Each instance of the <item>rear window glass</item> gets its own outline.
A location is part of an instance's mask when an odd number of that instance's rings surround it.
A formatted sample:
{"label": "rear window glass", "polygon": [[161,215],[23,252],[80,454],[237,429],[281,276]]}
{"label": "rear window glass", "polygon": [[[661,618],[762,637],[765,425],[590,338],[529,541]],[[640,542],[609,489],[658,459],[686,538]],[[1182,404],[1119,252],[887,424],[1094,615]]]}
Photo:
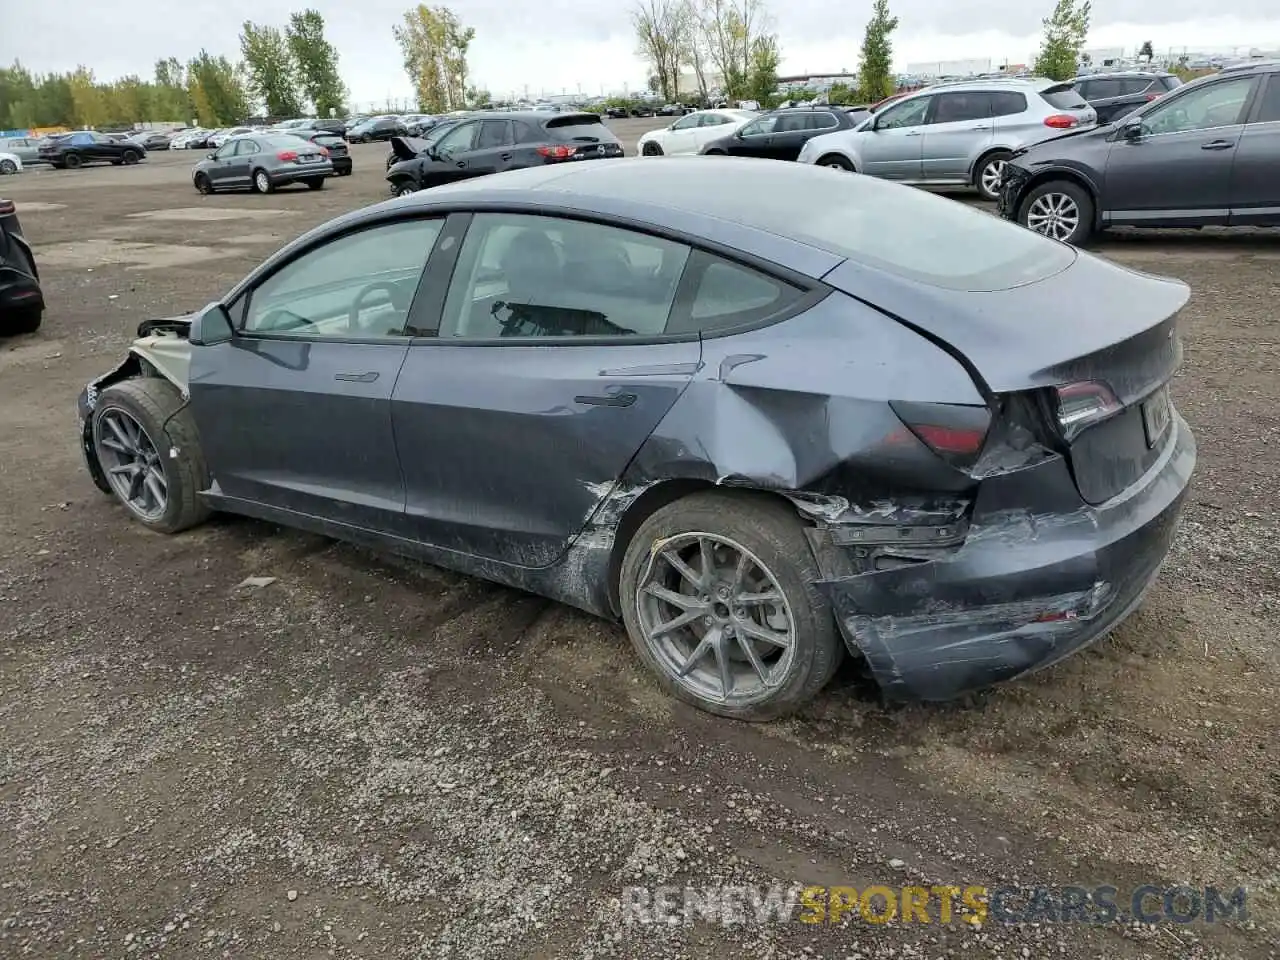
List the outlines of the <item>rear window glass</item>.
{"label": "rear window glass", "polygon": [[1076,89],[1068,85],[1061,85],[1047,88],[1039,95],[1054,108],[1062,110],[1074,110],[1083,109],[1088,106],[1087,102]]}
{"label": "rear window glass", "polygon": [[614,139],[600,117],[592,115],[550,119],[544,123],[549,136],[554,140],[563,141],[586,140],[591,142]]}
{"label": "rear window glass", "polygon": [[652,176],[642,180],[609,170],[614,164],[585,164],[573,171],[574,186],[607,191],[612,196],[652,203],[659,196],[663,205],[742,223],[844,256],[873,268],[942,288],[974,292],[1004,289],[1055,275],[1075,261],[1073,249],[961,202],[875,178],[850,175],[808,165],[778,165],[744,161],[733,168],[732,189],[710,190],[705,176],[689,176],[685,167],[667,174],[665,164],[656,164]]}

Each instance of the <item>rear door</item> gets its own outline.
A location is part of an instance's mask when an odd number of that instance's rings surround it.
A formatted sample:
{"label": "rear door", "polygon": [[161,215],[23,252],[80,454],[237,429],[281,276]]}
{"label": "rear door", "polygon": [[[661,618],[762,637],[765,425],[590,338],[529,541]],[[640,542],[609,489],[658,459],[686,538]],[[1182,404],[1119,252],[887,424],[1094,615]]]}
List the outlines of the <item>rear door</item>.
{"label": "rear door", "polygon": [[895,180],[920,180],[922,175],[923,135],[932,96],[919,96],[885,106],[877,115],[874,125],[855,134],[860,173]]}
{"label": "rear door", "polygon": [[781,115],[773,114],[760,117],[748,123],[730,140],[728,151],[731,155],[763,158],[768,156],[776,127]]}
{"label": "rear door", "polygon": [[680,243],[612,226],[526,214],[483,213],[451,217],[447,236],[466,234],[454,263],[433,263],[427,286],[446,286],[438,336],[414,340],[392,399],[392,420],[407,488],[407,531],[415,538],[453,550],[530,567],[551,565],[579,532],[697,370],[702,350],[696,330],[670,340],[665,333],[691,250]]}
{"label": "rear door", "polygon": [[387,221],[336,237],[298,255],[242,293],[229,307],[237,329],[231,342],[192,349],[190,388],[198,429],[217,492],[240,502],[303,514],[352,527],[401,533],[405,491],[392,432],[390,399],[410,341],[411,314],[423,270],[444,221],[430,218]]}
{"label": "rear door", "polygon": [[1256,98],[1250,111],[1236,151],[1231,176],[1230,225],[1274,225],[1280,223],[1280,73],[1272,73],[1263,78],[1265,86]]}
{"label": "rear door", "polygon": [[[769,159],[784,160],[794,160],[798,155],[804,143],[813,133],[812,121],[820,114],[807,111],[798,111],[780,115],[766,155]],[[829,114],[821,115],[829,118]],[[835,129],[834,122],[831,129]]]}
{"label": "rear door", "polygon": [[927,181],[968,181],[973,163],[994,142],[994,123],[988,93],[981,91],[940,92],[931,98],[933,102],[924,131],[922,151],[922,178]]}
{"label": "rear door", "polygon": [[1142,115],[1142,134],[1132,139],[1116,138],[1108,158],[1104,183],[1105,199],[1103,206],[1112,222],[1176,226],[1204,224],[1225,225],[1230,217],[1234,160],[1244,129],[1244,120],[1258,77],[1229,75],[1181,94],[1160,99]]}
{"label": "rear door", "polygon": [[240,187],[250,184],[252,174],[253,158],[262,151],[262,145],[255,139],[242,138],[232,141],[227,145],[235,148],[228,162],[227,169],[227,181],[228,185]]}
{"label": "rear door", "polygon": [[455,167],[460,173],[468,177],[484,176],[508,168],[513,158],[511,124],[509,120],[487,120],[481,120],[471,149],[451,157]]}

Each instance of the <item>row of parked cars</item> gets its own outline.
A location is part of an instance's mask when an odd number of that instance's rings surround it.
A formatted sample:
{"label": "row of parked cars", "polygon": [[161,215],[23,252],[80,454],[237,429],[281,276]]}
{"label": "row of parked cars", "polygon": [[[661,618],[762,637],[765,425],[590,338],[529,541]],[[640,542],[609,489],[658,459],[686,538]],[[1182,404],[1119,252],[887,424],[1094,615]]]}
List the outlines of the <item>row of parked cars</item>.
{"label": "row of parked cars", "polygon": [[651,157],[685,154],[748,156],[815,164],[920,186],[976,190],[1010,219],[1056,239],[1079,245],[1107,226],[1192,227],[1215,225],[1280,225],[1280,199],[1273,171],[1280,169],[1280,62],[1254,62],[1234,66],[1184,85],[1172,75],[1132,73],[1089,77],[1065,83],[1035,78],[994,78],[943,83],[896,96],[871,108],[813,104],[761,113],[737,110],[700,110],[640,138],[641,155]]}

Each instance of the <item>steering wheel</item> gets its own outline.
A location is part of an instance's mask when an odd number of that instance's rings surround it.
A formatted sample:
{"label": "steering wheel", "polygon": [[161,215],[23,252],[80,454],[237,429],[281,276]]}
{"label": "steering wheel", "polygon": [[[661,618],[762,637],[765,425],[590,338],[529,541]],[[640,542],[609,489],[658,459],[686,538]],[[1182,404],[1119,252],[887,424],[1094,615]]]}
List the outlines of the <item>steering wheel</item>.
{"label": "steering wheel", "polygon": [[409,305],[401,288],[395,281],[374,281],[361,289],[354,298],[349,311],[348,322],[348,333],[362,333],[359,322],[359,315],[363,307],[363,303],[370,293],[381,291],[387,292],[392,306],[398,311],[407,314]]}

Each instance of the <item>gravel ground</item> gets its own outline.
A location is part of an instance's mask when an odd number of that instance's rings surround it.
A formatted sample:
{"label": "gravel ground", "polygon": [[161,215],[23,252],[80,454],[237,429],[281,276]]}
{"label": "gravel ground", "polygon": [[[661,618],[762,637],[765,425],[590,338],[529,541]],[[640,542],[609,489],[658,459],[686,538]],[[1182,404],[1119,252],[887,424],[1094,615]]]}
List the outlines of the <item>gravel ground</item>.
{"label": "gravel ground", "polygon": [[[2,183],[36,246],[51,308],[41,333],[0,343],[0,957],[105,956],[583,958],[1275,957],[1280,950],[1280,745],[1277,524],[1280,238],[1262,233],[1115,235],[1099,249],[1124,263],[1188,280],[1196,294],[1186,314],[1187,361],[1173,392],[1200,443],[1200,470],[1175,550],[1147,604],[1107,641],[1043,674],[955,705],[887,710],[850,672],[797,719],[751,727],[713,719],[665,699],[637,664],[619,628],[526,595],[260,523],[224,517],[174,539],[148,534],[93,488],[78,460],[73,403],[81,384],[116,362],[139,319],[196,308],[220,295],[266,254],[307,227],[385,195],[379,146],[355,148],[356,175],[322,191],[199,198],[187,180],[194,154],[156,155],[139,167],[27,173]],[[774,883],[836,886],[1110,884],[1126,891],[1146,883],[1249,888],[1249,919],[1211,925],[936,923],[772,922],[625,923],[624,887]],[[632,145],[642,122],[620,122],[619,131]]]}

